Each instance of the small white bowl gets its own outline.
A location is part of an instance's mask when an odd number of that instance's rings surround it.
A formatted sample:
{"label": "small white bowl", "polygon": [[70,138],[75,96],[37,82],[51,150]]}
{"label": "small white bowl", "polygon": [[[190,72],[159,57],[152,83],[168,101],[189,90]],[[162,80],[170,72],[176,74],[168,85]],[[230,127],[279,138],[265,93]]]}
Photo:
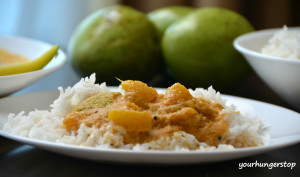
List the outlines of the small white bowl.
{"label": "small white bowl", "polygon": [[[234,46],[246,59],[251,66],[255,71],[269,87],[273,90],[282,98],[288,103],[300,111],[300,60],[294,59],[282,58],[263,54],[259,51],[266,45],[275,32],[283,29],[280,29],[272,29],[262,30],[245,34],[239,37],[234,40]],[[289,30],[300,30],[298,26],[297,28],[289,28]]]}
{"label": "small white bowl", "polygon": [[[0,97],[6,96],[19,90],[35,82],[61,67],[66,63],[67,57],[65,53],[60,49],[59,50],[57,56],[50,61],[43,69],[35,71],[19,74],[3,76],[0,76]],[[5,36],[0,36],[0,48],[5,49],[13,53],[22,55],[32,60],[40,56],[53,45],[40,41],[21,37]]]}

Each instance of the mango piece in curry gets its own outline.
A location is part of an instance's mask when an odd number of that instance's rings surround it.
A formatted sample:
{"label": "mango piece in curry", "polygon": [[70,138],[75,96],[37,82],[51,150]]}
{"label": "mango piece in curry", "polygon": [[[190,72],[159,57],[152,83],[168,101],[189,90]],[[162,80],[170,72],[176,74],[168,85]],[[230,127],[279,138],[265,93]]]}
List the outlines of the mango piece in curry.
{"label": "mango piece in curry", "polygon": [[116,130],[121,127],[127,131],[124,137],[124,143],[129,144],[146,143],[157,139],[162,136],[172,136],[174,132],[181,131],[194,135],[199,142],[205,142],[210,145],[217,146],[225,133],[228,131],[228,125],[224,119],[224,115],[220,113],[224,108],[220,104],[212,102],[201,97],[197,98],[192,96],[188,90],[182,85],[177,83],[168,88],[165,94],[158,94],[156,90],[142,82],[138,81],[127,80],[122,82],[121,86],[125,93],[124,95],[118,92],[101,93],[90,96],[78,104],[64,119],[63,123],[67,131],[76,131],[82,123],[89,127],[94,126],[99,127],[112,125]]}

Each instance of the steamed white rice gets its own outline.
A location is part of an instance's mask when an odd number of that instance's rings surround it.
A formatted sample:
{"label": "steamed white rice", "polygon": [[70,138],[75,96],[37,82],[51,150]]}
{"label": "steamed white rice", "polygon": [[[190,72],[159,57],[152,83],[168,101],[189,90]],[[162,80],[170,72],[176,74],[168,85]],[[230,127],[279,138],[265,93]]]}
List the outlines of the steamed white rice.
{"label": "steamed white rice", "polygon": [[300,31],[293,30],[289,30],[286,25],[281,30],[277,32],[271,37],[266,45],[262,48],[261,53],[278,57],[294,59],[300,59]]}
{"label": "steamed white rice", "polygon": [[225,119],[229,126],[229,130],[224,136],[221,143],[218,147],[206,145],[206,143],[200,142],[192,135],[182,131],[176,132],[170,137],[162,137],[157,140],[147,143],[139,144],[135,145],[123,143],[123,136],[126,132],[123,128],[117,133],[113,133],[111,126],[98,128],[94,127],[88,127],[82,124],[76,134],[67,132],[64,127],[63,122],[64,117],[68,114],[70,110],[82,100],[87,97],[97,93],[110,92],[105,83],[100,84],[95,84],[95,76],[94,74],[87,78],[81,79],[78,83],[71,88],[64,89],[60,87],[59,89],[60,93],[59,97],[52,103],[50,111],[40,110],[36,110],[28,113],[28,116],[23,112],[16,115],[10,114],[3,128],[4,131],[29,138],[40,140],[79,146],[83,146],[106,149],[108,148],[121,149],[131,149],[135,151],[150,150],[191,151],[189,150],[206,151],[232,149],[235,147],[246,147],[256,145],[260,146],[265,145],[268,141],[268,135],[262,119],[248,115],[241,115],[236,109],[234,105],[226,106],[226,100],[221,97],[220,93],[216,92],[213,88],[190,90],[191,94],[196,97],[201,96],[214,102],[219,103],[225,107],[222,113],[226,113]]}

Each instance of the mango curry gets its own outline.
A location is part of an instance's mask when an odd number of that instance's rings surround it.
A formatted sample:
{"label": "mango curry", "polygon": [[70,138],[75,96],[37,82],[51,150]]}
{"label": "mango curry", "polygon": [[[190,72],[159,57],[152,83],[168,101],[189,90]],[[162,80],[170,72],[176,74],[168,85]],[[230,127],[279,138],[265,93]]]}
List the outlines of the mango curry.
{"label": "mango curry", "polygon": [[7,50],[3,49],[0,49],[0,65],[11,64],[19,62],[22,62],[29,61],[29,59],[21,55],[11,53]]}
{"label": "mango curry", "polygon": [[126,130],[124,137],[124,143],[129,144],[146,143],[157,139],[162,136],[172,136],[175,131],[182,131],[194,135],[199,142],[205,142],[210,145],[218,145],[224,134],[228,129],[227,124],[224,119],[224,115],[219,112],[224,108],[220,104],[212,102],[201,97],[197,98],[192,96],[188,90],[182,85],[177,83],[168,88],[165,94],[158,94],[156,90],[142,82],[138,81],[127,80],[122,82],[121,86],[125,93],[124,95],[118,92],[101,93],[93,95],[87,98],[74,107],[69,114],[65,117],[63,122],[66,129],[69,132],[78,130],[82,123],[89,127],[95,126],[98,127],[112,125],[115,132],[121,127]]}

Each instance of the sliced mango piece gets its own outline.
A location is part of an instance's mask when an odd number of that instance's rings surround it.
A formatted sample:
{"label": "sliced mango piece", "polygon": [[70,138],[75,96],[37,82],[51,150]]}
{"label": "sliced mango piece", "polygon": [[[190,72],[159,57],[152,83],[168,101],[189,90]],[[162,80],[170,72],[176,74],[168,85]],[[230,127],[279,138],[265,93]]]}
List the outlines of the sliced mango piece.
{"label": "sliced mango piece", "polygon": [[145,111],[141,112],[124,110],[111,110],[108,115],[108,119],[111,120],[118,125],[122,126],[123,127],[128,131],[133,132],[143,132],[150,131],[152,128],[152,117],[149,113]]}
{"label": "sliced mango piece", "polygon": [[125,96],[126,100],[130,101],[141,107],[145,107],[147,103],[154,101],[158,96],[158,94],[156,90],[154,88],[150,87],[146,84],[140,81],[126,80],[121,83],[122,88],[125,92]]}
{"label": "sliced mango piece", "polygon": [[188,89],[184,86],[179,83],[175,83],[175,84],[168,88],[166,91],[164,98],[164,104],[169,105],[176,104],[192,99],[193,97],[190,93]]}
{"label": "sliced mango piece", "polygon": [[37,58],[33,60],[22,62],[14,63],[10,64],[0,65],[0,76],[8,75],[17,74],[34,71],[41,69],[48,64],[57,53],[59,46],[57,45],[55,45],[45,52],[44,54]]}

